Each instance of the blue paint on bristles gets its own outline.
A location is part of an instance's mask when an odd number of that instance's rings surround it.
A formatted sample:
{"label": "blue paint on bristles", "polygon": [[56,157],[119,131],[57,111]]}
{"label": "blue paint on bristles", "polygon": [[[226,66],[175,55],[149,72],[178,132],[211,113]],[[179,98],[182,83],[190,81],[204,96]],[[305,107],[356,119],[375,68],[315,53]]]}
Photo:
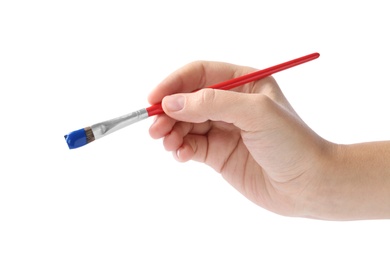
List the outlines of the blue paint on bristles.
{"label": "blue paint on bristles", "polygon": [[64,136],[67,144],[68,144],[69,149],[73,149],[78,148],[87,144],[88,143],[87,138],[86,132],[84,128],[77,130],[72,132],[67,135]]}

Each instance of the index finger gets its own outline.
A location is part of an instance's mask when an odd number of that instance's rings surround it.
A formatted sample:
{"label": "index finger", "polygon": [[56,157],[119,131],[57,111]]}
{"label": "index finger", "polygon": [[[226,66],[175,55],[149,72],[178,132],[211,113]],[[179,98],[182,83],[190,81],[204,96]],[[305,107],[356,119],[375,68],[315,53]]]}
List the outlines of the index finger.
{"label": "index finger", "polygon": [[206,61],[197,61],[188,64],[174,72],[165,79],[149,94],[148,99],[149,103],[154,104],[159,103],[165,96],[177,93],[188,93],[224,81],[231,79],[244,74],[244,71],[249,71],[249,68],[247,68],[227,63]]}

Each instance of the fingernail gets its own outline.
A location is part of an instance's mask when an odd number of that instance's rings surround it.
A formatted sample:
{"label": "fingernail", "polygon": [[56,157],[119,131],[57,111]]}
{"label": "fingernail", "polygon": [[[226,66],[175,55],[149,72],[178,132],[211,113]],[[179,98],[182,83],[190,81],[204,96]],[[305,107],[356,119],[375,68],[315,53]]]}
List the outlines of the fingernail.
{"label": "fingernail", "polygon": [[164,104],[167,109],[172,112],[176,112],[182,110],[184,106],[185,99],[184,96],[180,95],[176,95],[172,96],[168,96],[164,98]]}

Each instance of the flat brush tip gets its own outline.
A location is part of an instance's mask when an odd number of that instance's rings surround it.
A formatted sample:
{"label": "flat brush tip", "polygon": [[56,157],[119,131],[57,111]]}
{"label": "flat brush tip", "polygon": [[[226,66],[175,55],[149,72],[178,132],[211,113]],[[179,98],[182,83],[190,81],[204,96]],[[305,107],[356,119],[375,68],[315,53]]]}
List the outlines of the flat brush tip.
{"label": "flat brush tip", "polygon": [[90,127],[86,127],[72,132],[64,136],[64,137],[69,148],[69,149],[73,149],[78,148],[87,144],[95,140],[94,139],[93,133]]}

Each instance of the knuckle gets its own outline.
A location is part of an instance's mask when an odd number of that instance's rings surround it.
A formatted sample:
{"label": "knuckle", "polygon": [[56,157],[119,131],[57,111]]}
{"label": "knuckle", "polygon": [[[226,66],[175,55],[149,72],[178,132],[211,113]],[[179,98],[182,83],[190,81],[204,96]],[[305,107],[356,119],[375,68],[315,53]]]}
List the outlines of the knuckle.
{"label": "knuckle", "polygon": [[267,113],[267,114],[271,112],[274,108],[274,102],[271,98],[266,95],[262,94],[257,94],[254,100],[254,107],[256,107],[257,112],[262,114]]}
{"label": "knuckle", "polygon": [[201,103],[204,104],[213,104],[215,100],[216,96],[216,91],[213,89],[209,89],[205,88],[207,89],[203,89],[200,91],[201,95]]}

